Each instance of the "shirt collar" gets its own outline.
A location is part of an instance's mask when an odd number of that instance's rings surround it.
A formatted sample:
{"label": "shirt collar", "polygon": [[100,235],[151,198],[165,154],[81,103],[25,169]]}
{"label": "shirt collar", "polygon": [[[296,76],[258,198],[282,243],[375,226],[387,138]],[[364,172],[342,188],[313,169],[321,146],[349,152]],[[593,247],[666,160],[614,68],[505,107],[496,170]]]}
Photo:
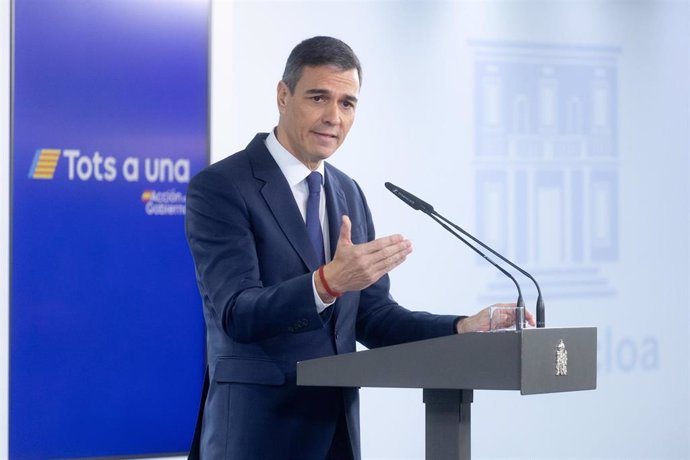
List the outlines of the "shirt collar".
{"label": "shirt collar", "polygon": [[[289,185],[293,187],[305,180],[312,171],[302,163],[279,143],[275,134],[275,130],[272,130],[264,142],[269,152],[278,165],[281,171],[287,180]],[[320,172],[322,177],[322,185],[324,180],[324,162],[321,161],[316,171]]]}

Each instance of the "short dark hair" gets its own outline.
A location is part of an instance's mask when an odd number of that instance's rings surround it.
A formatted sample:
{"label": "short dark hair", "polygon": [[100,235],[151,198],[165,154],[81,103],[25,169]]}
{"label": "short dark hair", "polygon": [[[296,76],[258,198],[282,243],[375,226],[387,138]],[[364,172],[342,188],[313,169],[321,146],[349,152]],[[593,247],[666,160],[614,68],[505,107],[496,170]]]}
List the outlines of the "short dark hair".
{"label": "short dark hair", "polygon": [[349,45],[338,39],[326,36],[317,36],[305,40],[298,44],[292,51],[288,58],[282,79],[289,89],[291,94],[293,93],[305,66],[320,66],[324,65],[333,66],[342,71],[353,69],[357,70],[360,86],[362,81],[362,70],[359,60]]}

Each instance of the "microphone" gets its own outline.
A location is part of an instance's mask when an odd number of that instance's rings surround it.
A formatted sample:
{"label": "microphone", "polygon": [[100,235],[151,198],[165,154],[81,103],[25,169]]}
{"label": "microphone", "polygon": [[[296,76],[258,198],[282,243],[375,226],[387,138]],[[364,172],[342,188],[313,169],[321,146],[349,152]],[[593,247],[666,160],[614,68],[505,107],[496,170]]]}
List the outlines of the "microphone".
{"label": "microphone", "polygon": [[385,187],[403,201],[416,210],[420,210],[427,214],[434,213],[434,207],[420,199],[414,195],[400,188],[389,182],[385,182]]}
{"label": "microphone", "polygon": [[386,188],[414,209],[422,211],[428,215],[452,234],[462,241],[486,260],[512,280],[518,291],[518,313],[521,319],[516,321],[516,329],[521,329],[524,322],[524,304],[520,287],[514,277],[466,240],[452,230],[447,226],[449,225],[457,230],[485,249],[489,251],[530,279],[535,285],[538,292],[538,296],[536,309],[537,321],[537,327],[541,328],[545,327],[545,309],[541,290],[537,282],[534,277],[524,270],[487,245],[482,242],[448,219],[436,212],[431,205],[418,198],[414,195],[389,182],[385,183]]}

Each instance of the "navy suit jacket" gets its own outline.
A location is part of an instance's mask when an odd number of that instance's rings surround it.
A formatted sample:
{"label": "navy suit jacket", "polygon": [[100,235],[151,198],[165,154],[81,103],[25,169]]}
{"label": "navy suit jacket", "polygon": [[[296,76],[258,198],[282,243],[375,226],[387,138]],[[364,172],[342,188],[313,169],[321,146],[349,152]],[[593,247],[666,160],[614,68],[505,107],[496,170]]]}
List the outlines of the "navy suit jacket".
{"label": "navy suit jacket", "polygon": [[[390,296],[388,275],[362,291],[345,293],[324,316],[317,314],[312,287],[312,273],[318,269],[317,257],[287,181],[265,146],[266,134],[258,134],[244,150],[206,168],[191,180],[187,196],[186,233],[194,259],[199,290],[203,299],[210,384],[204,409],[201,439],[201,457],[207,459],[324,459],[331,443],[338,417],[345,414],[353,458],[360,459],[358,391],[354,388],[297,387],[296,382],[296,361],[356,351],[355,340],[370,348],[452,334],[456,317],[409,311],[398,305]],[[342,215],[348,215],[352,222],[352,242],[358,244],[375,239],[373,221],[363,193],[355,182],[333,166],[325,164],[325,190],[332,251],[336,249]]]}

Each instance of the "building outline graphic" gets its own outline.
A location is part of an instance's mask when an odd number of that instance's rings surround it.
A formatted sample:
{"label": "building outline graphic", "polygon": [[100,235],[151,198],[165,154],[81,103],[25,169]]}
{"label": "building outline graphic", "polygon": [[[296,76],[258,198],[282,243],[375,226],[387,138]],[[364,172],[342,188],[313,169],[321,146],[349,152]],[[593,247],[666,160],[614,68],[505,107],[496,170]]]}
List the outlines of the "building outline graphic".
{"label": "building outline graphic", "polygon": [[[616,290],[602,271],[603,265],[619,261],[619,164],[617,102],[617,47],[488,41],[470,41],[474,57],[475,131],[474,168],[477,234],[489,244],[535,275],[550,298],[588,298],[616,295]],[[512,293],[513,286],[499,274],[481,294],[481,301]]]}

